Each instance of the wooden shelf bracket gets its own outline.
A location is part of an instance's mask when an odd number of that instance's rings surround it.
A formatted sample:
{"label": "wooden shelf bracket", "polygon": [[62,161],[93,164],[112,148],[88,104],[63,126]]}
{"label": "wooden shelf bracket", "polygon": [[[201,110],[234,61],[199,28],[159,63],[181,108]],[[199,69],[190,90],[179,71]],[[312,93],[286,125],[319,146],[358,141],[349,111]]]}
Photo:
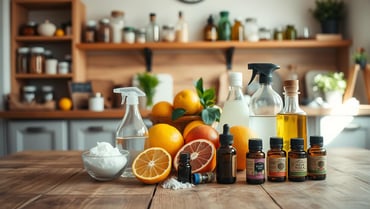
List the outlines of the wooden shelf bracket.
{"label": "wooden shelf bracket", "polygon": [[146,47],[145,49],[144,47],[144,54],[145,58],[146,70],[147,72],[151,72],[152,70],[152,60],[153,54],[152,49]]}
{"label": "wooden shelf bracket", "polygon": [[235,49],[235,47],[228,47],[230,48],[226,49],[225,54],[226,66],[227,70],[231,70],[232,68],[232,61]]}

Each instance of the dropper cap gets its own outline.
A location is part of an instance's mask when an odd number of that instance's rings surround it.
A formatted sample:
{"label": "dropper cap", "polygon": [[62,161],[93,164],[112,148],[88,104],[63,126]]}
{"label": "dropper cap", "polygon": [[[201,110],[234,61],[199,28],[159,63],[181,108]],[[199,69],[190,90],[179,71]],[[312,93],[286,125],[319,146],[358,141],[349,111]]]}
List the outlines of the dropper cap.
{"label": "dropper cap", "polygon": [[232,145],[233,143],[233,135],[230,134],[229,129],[230,129],[228,124],[224,124],[223,129],[223,133],[219,135],[220,144],[223,145]]}

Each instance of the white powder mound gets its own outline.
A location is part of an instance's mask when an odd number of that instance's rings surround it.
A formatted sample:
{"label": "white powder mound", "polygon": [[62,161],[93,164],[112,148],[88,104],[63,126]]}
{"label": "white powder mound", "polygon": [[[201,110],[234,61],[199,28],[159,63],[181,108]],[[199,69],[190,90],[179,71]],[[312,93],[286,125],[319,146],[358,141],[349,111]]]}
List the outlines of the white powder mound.
{"label": "white powder mound", "polygon": [[194,185],[190,183],[185,183],[179,182],[176,178],[172,177],[167,179],[162,183],[162,187],[166,189],[171,189],[176,190],[181,189],[192,188]]}
{"label": "white powder mound", "polygon": [[[91,170],[94,172],[96,176],[112,176],[118,173],[122,168],[126,166],[127,162],[127,158],[126,156],[118,157],[111,157],[113,156],[117,156],[122,155],[118,149],[119,148],[113,147],[110,143],[104,142],[98,142],[96,147],[91,148],[90,151],[90,156],[93,156],[91,157],[86,159],[86,162]],[[105,158],[100,158],[103,157]]]}

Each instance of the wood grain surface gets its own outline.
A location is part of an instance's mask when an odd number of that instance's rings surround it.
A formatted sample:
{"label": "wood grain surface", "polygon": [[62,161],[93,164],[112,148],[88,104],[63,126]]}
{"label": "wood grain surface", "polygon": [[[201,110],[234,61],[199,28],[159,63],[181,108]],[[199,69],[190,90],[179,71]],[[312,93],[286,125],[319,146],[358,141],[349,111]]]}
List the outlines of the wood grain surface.
{"label": "wood grain surface", "polygon": [[337,148],[328,150],[328,168],[327,179],[323,181],[288,182],[276,183],[266,182],[261,185],[251,185],[245,183],[245,171],[238,172],[236,184],[219,184],[213,183],[197,185],[189,189],[175,190],[165,189],[160,185],[145,185],[134,179],[126,179],[122,178],[107,182],[99,182],[91,179],[83,169],[80,151],[26,151],[7,156],[0,159],[0,208],[35,208],[39,209],[54,208],[91,208],[95,209],[106,208],[132,208],[136,209],[147,208],[157,209],[206,208],[269,208],[273,209],[318,208],[370,208],[370,151],[365,149]]}

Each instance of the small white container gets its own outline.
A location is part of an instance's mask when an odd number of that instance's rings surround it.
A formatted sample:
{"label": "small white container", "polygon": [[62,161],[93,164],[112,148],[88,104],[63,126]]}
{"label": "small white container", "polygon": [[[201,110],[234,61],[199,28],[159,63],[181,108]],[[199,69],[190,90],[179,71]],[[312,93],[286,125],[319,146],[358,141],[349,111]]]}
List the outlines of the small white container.
{"label": "small white container", "polygon": [[104,109],[104,96],[103,98],[100,92],[97,92],[94,96],[89,98],[89,110],[92,111],[103,111]]}
{"label": "small white container", "polygon": [[58,65],[58,73],[61,74],[68,74],[69,72],[69,64],[70,63],[66,62],[62,61],[64,62],[59,62]]}
{"label": "small white container", "polygon": [[54,90],[52,86],[42,86],[43,101],[45,102],[49,102],[53,100],[53,90]]}
{"label": "small white container", "polygon": [[36,95],[36,86],[32,86],[31,85],[27,86],[24,86],[23,89],[23,98],[24,102],[29,103],[33,103],[31,102],[35,101]]}
{"label": "small white container", "polygon": [[123,30],[123,38],[125,43],[129,43],[131,44],[135,42],[135,29],[131,27],[125,27]]}
{"label": "small white container", "polygon": [[48,74],[57,74],[57,70],[58,60],[56,59],[46,59],[45,64],[45,73]]}

